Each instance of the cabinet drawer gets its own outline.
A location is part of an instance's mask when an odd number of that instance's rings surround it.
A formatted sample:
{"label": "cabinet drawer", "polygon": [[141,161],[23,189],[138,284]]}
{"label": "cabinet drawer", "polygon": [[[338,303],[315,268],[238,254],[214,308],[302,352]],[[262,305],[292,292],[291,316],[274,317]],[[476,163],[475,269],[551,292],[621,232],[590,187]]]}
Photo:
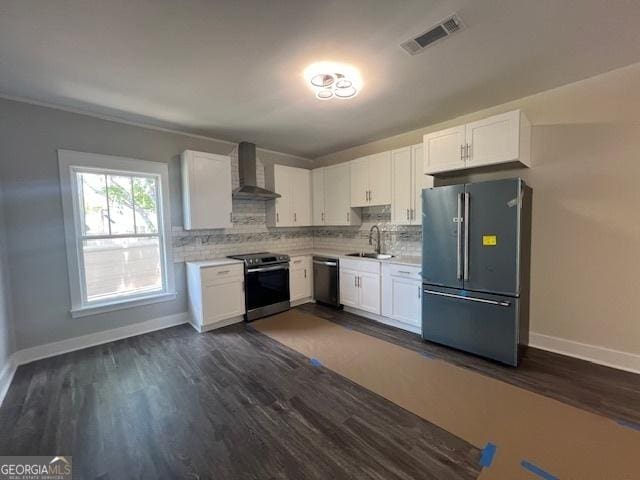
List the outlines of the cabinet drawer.
{"label": "cabinet drawer", "polygon": [[225,283],[231,280],[245,277],[244,276],[244,269],[242,264],[231,264],[220,266],[203,268],[201,271],[202,284],[206,285],[210,285],[214,284]]}
{"label": "cabinet drawer", "polygon": [[421,268],[413,266],[390,264],[384,264],[383,267],[383,273],[386,275],[405,278],[420,281],[421,279]]}
{"label": "cabinet drawer", "polygon": [[362,260],[356,260],[340,258],[340,268],[352,270],[359,272],[363,272],[376,274],[380,275],[380,263],[376,261]]}

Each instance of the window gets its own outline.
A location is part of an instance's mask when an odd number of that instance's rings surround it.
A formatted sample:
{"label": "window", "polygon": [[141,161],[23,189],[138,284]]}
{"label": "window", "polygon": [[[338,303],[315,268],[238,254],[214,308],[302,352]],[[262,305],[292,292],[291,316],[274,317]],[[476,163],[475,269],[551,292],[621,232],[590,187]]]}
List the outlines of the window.
{"label": "window", "polygon": [[165,164],[124,158],[60,150],[58,154],[59,158],[71,290],[72,316],[82,316],[122,308],[175,298],[172,265],[169,260],[168,236],[168,170]]}

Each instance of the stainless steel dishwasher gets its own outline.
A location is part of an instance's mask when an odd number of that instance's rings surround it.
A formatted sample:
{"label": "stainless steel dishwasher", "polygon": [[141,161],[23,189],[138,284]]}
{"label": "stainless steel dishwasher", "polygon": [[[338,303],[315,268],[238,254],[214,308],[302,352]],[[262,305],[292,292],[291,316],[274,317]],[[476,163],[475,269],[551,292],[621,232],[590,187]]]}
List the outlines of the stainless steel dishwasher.
{"label": "stainless steel dishwasher", "polygon": [[316,302],[331,306],[338,308],[340,307],[339,290],[339,263],[338,259],[318,256],[313,256],[314,296]]}

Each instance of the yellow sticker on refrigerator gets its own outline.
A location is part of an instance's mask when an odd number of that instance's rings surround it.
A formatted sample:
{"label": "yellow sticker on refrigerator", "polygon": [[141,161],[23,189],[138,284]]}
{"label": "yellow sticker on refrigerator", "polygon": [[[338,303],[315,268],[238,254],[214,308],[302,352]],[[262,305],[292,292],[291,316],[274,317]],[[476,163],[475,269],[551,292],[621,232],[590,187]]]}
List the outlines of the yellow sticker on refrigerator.
{"label": "yellow sticker on refrigerator", "polygon": [[483,245],[484,246],[496,246],[497,244],[497,236],[495,235],[483,235],[482,239]]}

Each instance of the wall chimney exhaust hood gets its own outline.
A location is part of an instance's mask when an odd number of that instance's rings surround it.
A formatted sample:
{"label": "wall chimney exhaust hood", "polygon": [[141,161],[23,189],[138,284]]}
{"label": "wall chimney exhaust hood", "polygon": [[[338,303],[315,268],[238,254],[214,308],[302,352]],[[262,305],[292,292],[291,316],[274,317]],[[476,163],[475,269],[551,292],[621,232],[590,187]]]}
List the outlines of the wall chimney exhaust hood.
{"label": "wall chimney exhaust hood", "polygon": [[259,200],[264,201],[282,197],[279,194],[257,186],[257,173],[256,150],[255,144],[247,142],[241,142],[238,146],[239,180],[240,187],[233,191],[233,198],[240,199]]}

